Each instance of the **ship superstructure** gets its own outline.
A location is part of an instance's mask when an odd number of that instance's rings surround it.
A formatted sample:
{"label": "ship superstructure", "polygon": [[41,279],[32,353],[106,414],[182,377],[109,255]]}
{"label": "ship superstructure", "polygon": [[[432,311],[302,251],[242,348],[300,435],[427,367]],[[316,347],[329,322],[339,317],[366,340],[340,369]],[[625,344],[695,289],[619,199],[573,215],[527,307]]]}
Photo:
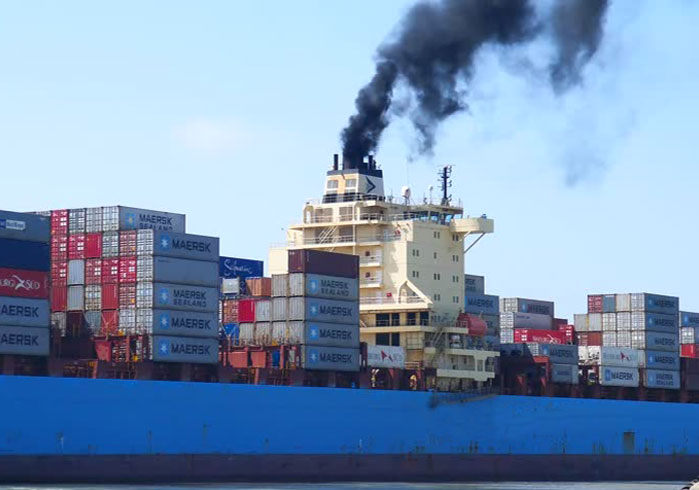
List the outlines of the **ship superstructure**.
{"label": "ship superstructure", "polygon": [[283,252],[287,249],[308,248],[358,255],[360,259],[361,340],[371,345],[402,346],[406,352],[406,368],[427,375],[427,386],[451,390],[479,387],[495,377],[495,359],[500,353],[487,349],[481,339],[470,336],[465,328],[456,325],[464,303],[464,268],[466,245],[469,237],[479,238],[494,230],[493,219],[464,217],[462,206],[453,203],[445,193],[437,203],[428,198],[418,203],[411,200],[409,189],[405,188],[398,200],[385,194],[383,173],[372,156],[361,162],[341,162],[336,154],[332,166],[327,173],[323,198],[319,200],[308,200],[304,206],[302,222],[290,226],[287,232],[288,243],[282,249],[273,249],[270,255],[270,270],[272,274],[284,272]]}

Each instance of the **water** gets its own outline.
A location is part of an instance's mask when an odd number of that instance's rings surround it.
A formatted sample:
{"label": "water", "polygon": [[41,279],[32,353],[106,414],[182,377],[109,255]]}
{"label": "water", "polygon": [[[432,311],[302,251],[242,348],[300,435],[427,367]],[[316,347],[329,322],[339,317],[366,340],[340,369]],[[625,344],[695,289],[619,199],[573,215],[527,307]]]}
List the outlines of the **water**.
{"label": "water", "polygon": [[679,490],[688,482],[634,482],[618,483],[604,482],[588,483],[578,482],[536,483],[504,483],[466,483],[444,484],[420,483],[343,483],[311,484],[208,484],[168,485],[24,485],[0,486],[0,490],[195,490],[199,489],[208,490],[463,490],[596,490]]}

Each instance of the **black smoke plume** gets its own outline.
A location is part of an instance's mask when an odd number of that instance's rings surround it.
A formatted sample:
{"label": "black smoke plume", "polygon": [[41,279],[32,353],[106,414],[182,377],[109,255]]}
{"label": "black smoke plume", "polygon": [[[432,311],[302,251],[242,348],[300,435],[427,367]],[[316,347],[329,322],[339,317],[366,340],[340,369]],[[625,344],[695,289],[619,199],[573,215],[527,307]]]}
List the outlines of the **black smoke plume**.
{"label": "black smoke plume", "polygon": [[350,118],[348,125],[342,132],[344,160],[355,163],[377,150],[383,130],[388,126],[393,96],[397,83],[404,82],[414,97],[415,107],[410,116],[419,138],[418,152],[430,153],[434,145],[436,128],[440,122],[467,107],[464,99],[463,84],[470,81],[474,73],[474,60],[480,47],[489,44],[510,47],[526,43],[541,35],[548,33],[555,45],[555,58],[550,65],[550,81],[557,94],[579,81],[581,70],[597,50],[602,37],[602,24],[608,0],[557,0],[550,12],[539,18],[530,0],[449,0],[433,1],[423,0],[410,9],[400,26],[396,39],[382,45],[377,52],[376,72],[371,81],[361,89],[355,102],[357,113]]}

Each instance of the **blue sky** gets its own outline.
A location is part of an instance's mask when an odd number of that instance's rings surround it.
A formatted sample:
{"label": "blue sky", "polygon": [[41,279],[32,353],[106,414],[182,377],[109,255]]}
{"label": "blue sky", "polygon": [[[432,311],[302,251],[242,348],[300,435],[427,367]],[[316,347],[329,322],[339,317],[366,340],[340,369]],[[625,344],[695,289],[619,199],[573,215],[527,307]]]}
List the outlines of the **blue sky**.
{"label": "blue sky", "polygon": [[[338,135],[352,111],[357,90],[372,76],[374,51],[413,2],[396,0],[280,1],[131,2],[4,2],[0,7],[0,161],[2,168],[1,209],[26,210],[120,204],[187,213],[190,232],[221,236],[223,254],[266,259],[269,244],[284,241],[284,228],[300,219],[303,200],[321,195],[325,171],[339,145]],[[698,3],[687,0],[615,0],[610,10],[602,50],[585,71],[584,85],[556,98],[535,73],[524,76],[516,70],[527,53],[535,64],[545,45],[510,53],[482,51],[469,92],[470,112],[455,116],[440,128],[434,157],[411,159],[413,134],[408,123],[398,120],[388,129],[377,157],[384,170],[387,190],[409,184],[418,198],[435,182],[437,165],[454,164],[454,197],[463,199],[467,213],[495,218],[497,233],[482,240],[467,258],[467,271],[485,275],[488,293],[555,300],[561,316],[585,311],[587,293],[644,291],[680,295],[683,309],[699,310],[697,247],[699,103]]]}

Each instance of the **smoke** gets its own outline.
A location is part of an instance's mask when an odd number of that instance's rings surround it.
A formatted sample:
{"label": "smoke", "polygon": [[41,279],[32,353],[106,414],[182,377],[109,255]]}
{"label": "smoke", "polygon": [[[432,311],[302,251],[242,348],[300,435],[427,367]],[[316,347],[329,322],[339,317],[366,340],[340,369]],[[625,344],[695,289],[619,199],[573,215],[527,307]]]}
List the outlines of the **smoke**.
{"label": "smoke", "polygon": [[418,137],[418,153],[429,154],[435,145],[435,132],[440,122],[468,107],[465,101],[468,83],[474,75],[474,61],[479,49],[485,45],[492,44],[507,48],[521,45],[543,35],[548,35],[554,44],[554,59],[550,65],[550,83],[557,94],[580,82],[580,72],[596,51],[602,38],[602,24],[608,0],[557,0],[552,9],[542,17],[538,16],[530,0],[452,0],[430,1],[424,0],[410,9],[400,26],[396,38],[382,45],[377,52],[376,72],[371,81],[361,89],[355,103],[357,112],[349,120],[348,126],[342,131],[343,156],[351,162],[359,162],[365,155],[376,152],[383,131],[389,125],[394,92],[398,83],[404,84],[414,98],[414,106],[409,115]]}

